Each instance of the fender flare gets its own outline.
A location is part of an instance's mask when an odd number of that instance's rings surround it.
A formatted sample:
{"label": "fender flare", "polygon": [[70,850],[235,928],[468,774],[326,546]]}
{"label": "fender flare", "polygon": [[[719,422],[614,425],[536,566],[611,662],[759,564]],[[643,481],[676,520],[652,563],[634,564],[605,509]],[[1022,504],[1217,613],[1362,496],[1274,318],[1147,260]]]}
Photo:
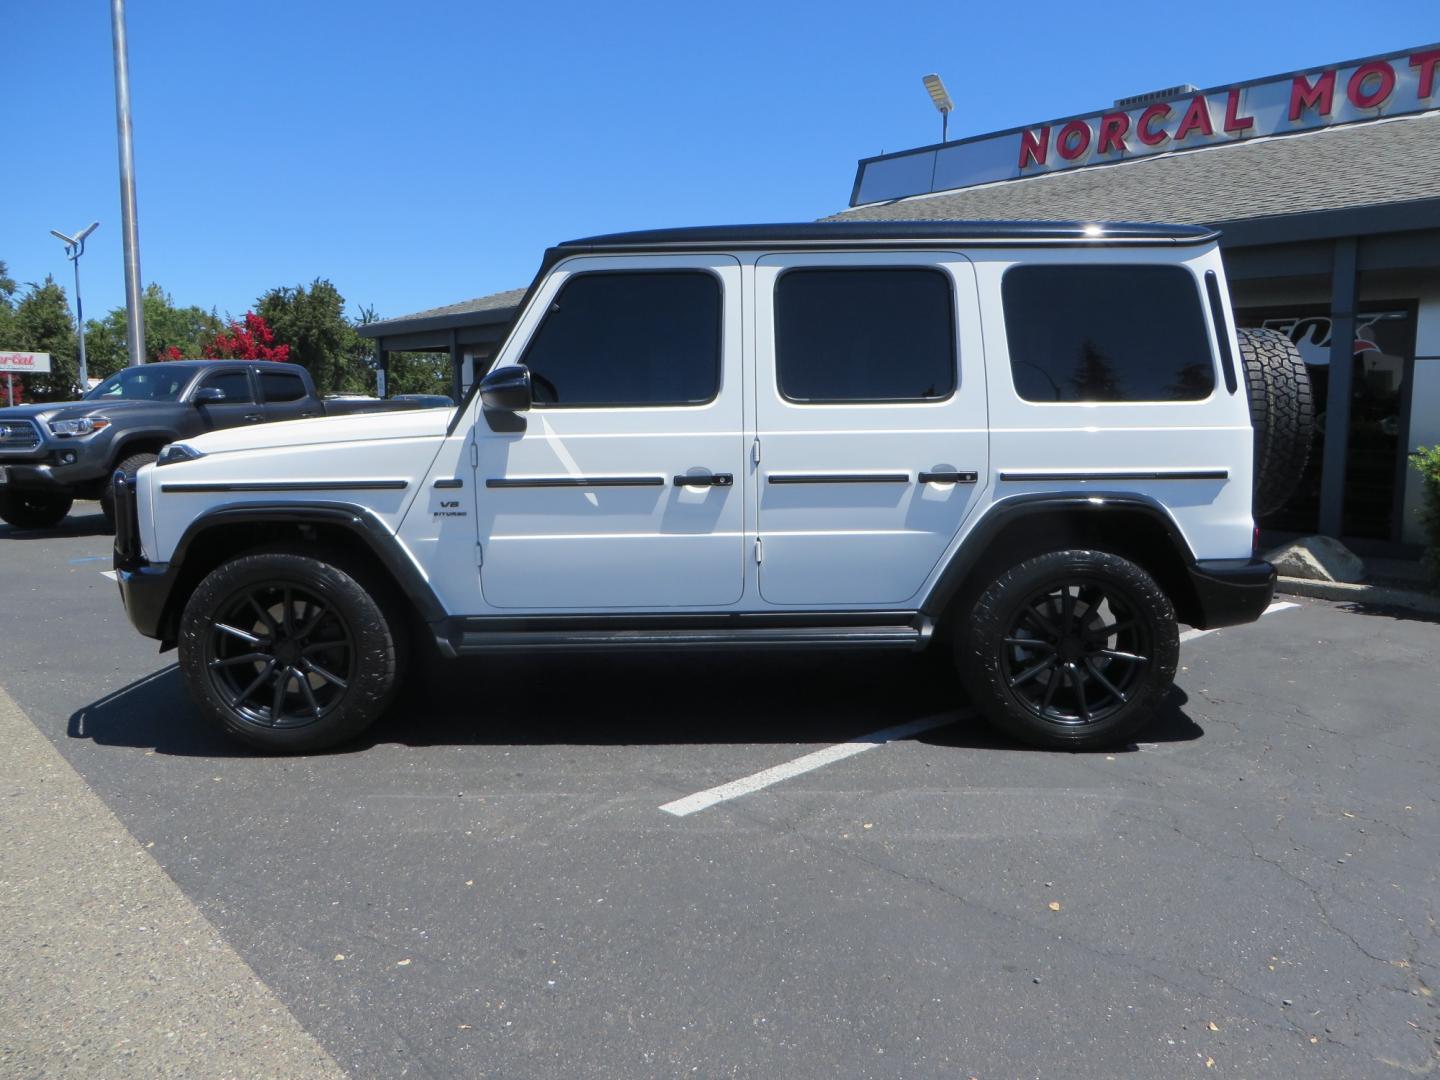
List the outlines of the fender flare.
{"label": "fender flare", "polygon": [[1187,569],[1195,566],[1197,559],[1176,522],[1157,500],[1131,492],[1067,491],[1017,494],[993,502],[967,533],[921,604],[920,612],[935,618],[944,613],[971,573],[989,551],[991,544],[1002,530],[1025,518],[1057,512],[1097,514],[1123,512],[1144,514],[1161,525]]}

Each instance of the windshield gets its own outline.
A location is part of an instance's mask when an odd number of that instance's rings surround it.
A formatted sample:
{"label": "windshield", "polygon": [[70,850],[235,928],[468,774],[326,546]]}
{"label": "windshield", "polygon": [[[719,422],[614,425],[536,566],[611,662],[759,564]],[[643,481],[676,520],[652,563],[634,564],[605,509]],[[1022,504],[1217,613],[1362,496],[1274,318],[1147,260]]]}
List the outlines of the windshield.
{"label": "windshield", "polygon": [[168,369],[161,362],[140,367],[125,368],[108,378],[83,396],[87,400],[127,400],[176,401],[193,373],[189,370]]}

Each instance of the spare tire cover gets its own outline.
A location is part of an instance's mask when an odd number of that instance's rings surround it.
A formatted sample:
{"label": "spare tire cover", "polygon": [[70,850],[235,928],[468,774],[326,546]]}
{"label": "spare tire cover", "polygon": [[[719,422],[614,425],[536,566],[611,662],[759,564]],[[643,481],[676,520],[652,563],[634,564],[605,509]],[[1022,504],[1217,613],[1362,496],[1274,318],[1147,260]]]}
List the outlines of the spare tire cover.
{"label": "spare tire cover", "polygon": [[1269,329],[1237,328],[1237,338],[1244,371],[1254,435],[1254,482],[1253,513],[1258,518],[1279,510],[1295,492],[1310,455],[1315,429],[1313,388],[1305,365],[1295,345],[1285,334]]}

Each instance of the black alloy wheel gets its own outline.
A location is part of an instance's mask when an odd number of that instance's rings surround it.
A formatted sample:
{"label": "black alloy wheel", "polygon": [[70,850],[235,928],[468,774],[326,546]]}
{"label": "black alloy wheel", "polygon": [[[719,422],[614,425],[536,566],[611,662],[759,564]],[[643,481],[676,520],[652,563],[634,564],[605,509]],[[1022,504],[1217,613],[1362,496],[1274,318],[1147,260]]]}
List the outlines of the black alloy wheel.
{"label": "black alloy wheel", "polygon": [[398,688],[407,644],[396,632],[407,620],[403,602],[386,578],[344,552],[284,546],[237,555],[209,572],[189,595],[180,619],[178,641],[180,667],[192,698],[211,721],[232,737],[265,750],[294,753],[324,749],[354,738],[383,714]]}
{"label": "black alloy wheel", "polygon": [[1039,746],[1077,750],[1102,748],[1122,742],[1150,720],[1172,685],[1178,659],[1178,629],[1171,600],[1143,567],[1116,554],[1086,549],[1052,551],[1024,560],[1000,573],[959,618],[954,633],[957,665],[972,702],[990,724],[1008,735]]}
{"label": "black alloy wheel", "polygon": [[317,722],[341,705],[355,672],[356,653],[351,631],[337,611],[305,588],[282,582],[264,582],[242,588],[221,607],[208,632],[207,666],[215,691],[238,713],[257,725],[294,728]]}
{"label": "black alloy wheel", "polygon": [[1015,617],[1004,640],[1002,671],[1009,691],[1039,719],[1067,726],[1101,722],[1125,706],[1153,651],[1153,636],[1131,602],[1115,588],[1082,579],[1056,582],[1028,598]]}

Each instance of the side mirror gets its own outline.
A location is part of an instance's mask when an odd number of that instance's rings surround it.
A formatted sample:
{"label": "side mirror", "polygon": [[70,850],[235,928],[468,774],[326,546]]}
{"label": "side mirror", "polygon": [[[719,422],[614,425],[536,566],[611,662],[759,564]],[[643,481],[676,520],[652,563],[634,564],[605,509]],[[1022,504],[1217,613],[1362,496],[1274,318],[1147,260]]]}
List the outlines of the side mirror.
{"label": "side mirror", "polygon": [[206,386],[197,390],[192,397],[192,404],[199,405],[222,402],[226,400],[226,392],[218,387]]}
{"label": "side mirror", "polygon": [[482,403],[487,410],[511,413],[529,411],[533,401],[530,369],[523,365],[508,365],[489,372],[481,381],[479,390]]}

